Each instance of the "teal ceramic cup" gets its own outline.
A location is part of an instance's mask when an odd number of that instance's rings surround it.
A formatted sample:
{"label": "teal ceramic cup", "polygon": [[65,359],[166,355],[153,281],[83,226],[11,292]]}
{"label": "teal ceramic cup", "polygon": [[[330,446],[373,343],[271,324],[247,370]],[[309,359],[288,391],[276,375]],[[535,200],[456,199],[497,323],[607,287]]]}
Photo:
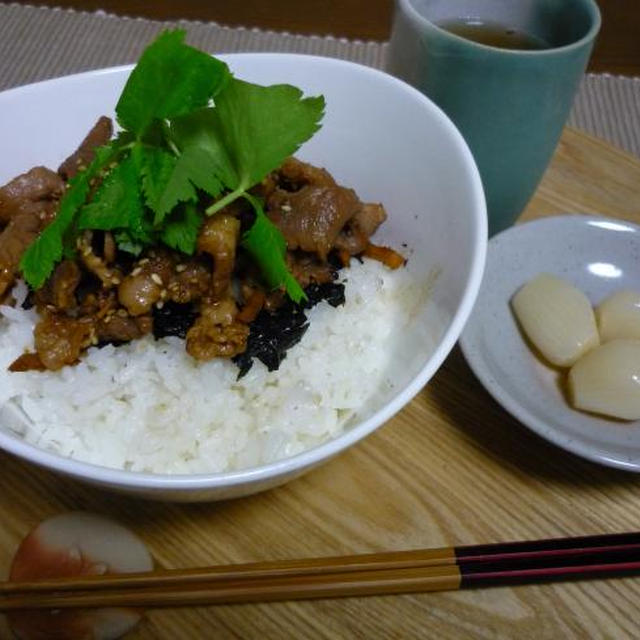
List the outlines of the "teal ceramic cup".
{"label": "teal ceramic cup", "polygon": [[[513,224],[533,194],[551,158],[567,119],[600,26],[600,13],[594,0],[397,0],[387,63],[387,70],[418,88],[443,109],[465,137],[479,168],[487,201],[490,236]],[[453,34],[439,26],[459,19],[504,25],[531,35],[547,43],[549,48],[531,50],[515,50],[481,44]]]}

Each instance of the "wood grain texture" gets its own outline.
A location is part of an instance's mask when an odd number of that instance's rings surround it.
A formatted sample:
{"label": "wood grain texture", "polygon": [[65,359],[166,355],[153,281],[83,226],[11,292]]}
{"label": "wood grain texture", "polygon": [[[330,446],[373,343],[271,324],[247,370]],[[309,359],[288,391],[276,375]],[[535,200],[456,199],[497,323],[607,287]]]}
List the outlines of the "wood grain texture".
{"label": "wood grain texture", "polygon": [[[180,0],[80,0],[18,0],[24,4],[56,6],[88,11],[101,9],[114,14],[163,20],[182,19],[213,21],[230,26],[243,26],[305,34],[330,35],[352,39],[385,41],[390,36],[393,12],[393,0],[246,0],[235,2],[224,0]],[[590,65],[592,71],[640,76],[640,3],[633,0],[597,0],[602,14],[602,27]]]}
{"label": "wood grain texture", "polygon": [[[595,465],[552,446],[523,427],[496,404],[476,380],[456,348],[434,378],[400,414],[359,445],[319,469],[283,487],[247,499],[200,505],[171,505],[124,498],[62,478],[1,453],[2,487],[0,494],[0,572],[4,577],[19,540],[40,520],[66,510],[85,509],[114,518],[133,529],[148,543],[159,567],[171,568],[266,560],[629,531],[640,528],[640,476]],[[463,592],[151,611],[129,639],[254,638],[476,638],[480,639],[637,638],[637,603],[640,598],[640,581],[630,579],[491,589]],[[565,211],[595,212],[640,222],[640,162],[600,141],[568,128],[524,220]],[[10,637],[4,621],[0,621],[0,638]]]}

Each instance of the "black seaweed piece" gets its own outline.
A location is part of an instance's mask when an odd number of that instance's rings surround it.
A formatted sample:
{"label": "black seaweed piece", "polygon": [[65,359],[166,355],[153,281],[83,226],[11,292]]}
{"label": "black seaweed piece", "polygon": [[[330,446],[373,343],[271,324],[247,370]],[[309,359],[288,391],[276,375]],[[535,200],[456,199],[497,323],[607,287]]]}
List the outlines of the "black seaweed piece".
{"label": "black seaweed piece", "polygon": [[312,307],[324,299],[333,307],[337,307],[345,303],[344,284],[332,282],[319,284],[313,283],[306,288],[305,292],[307,296],[307,300],[302,303],[303,308],[307,309]]}
{"label": "black seaweed piece", "polygon": [[191,304],[179,304],[171,301],[165,303],[162,308],[154,307],[152,312],[153,318],[153,334],[156,339],[168,336],[177,336],[185,340],[188,331],[194,323],[198,315]]}
{"label": "black seaweed piece", "polygon": [[288,300],[279,308],[273,312],[262,310],[251,324],[246,350],[232,359],[239,368],[238,379],[242,378],[252,368],[253,358],[257,358],[265,364],[269,371],[277,370],[285,357],[287,350],[299,342],[309,326],[304,310],[309,309],[322,300],[326,299],[328,303],[335,307],[345,302],[344,284],[333,283],[313,284],[304,289],[308,298],[299,305]]}
{"label": "black seaweed piece", "polygon": [[23,303],[22,308],[26,310],[33,308],[35,304],[34,297],[35,293],[33,289],[29,286],[27,295]]}

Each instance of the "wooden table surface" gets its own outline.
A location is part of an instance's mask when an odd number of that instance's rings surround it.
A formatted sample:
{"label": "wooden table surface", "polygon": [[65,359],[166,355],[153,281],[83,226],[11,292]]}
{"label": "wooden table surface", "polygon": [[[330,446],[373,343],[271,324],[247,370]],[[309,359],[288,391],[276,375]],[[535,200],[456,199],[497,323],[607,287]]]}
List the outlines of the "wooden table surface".
{"label": "wooden table surface", "polygon": [[[0,495],[0,576],[5,574],[19,541],[38,521],[63,511],[83,509],[111,516],[134,530],[147,542],[159,567],[168,568],[251,561],[640,530],[640,476],[599,466],[562,451],[529,432],[492,400],[475,378],[456,347],[437,374],[408,407],[370,437],[330,463],[285,486],[249,498],[212,504],[172,505],[126,498],[82,485],[0,453],[2,480]],[[605,581],[488,589],[476,591],[152,611],[128,638],[185,640],[193,638],[453,638],[637,638],[637,604],[640,598],[640,583],[632,578]],[[640,161],[582,133],[567,129],[543,182],[523,216],[524,220],[569,210],[600,213],[640,222]],[[350,22],[317,3],[317,13],[333,34]],[[380,24],[389,18],[388,2],[371,2],[367,20]],[[266,18],[256,26],[281,28],[268,20],[262,3],[247,1],[244,24],[251,24],[251,10]],[[209,7],[222,13],[208,17],[231,23],[231,3],[211,2]],[[627,69],[640,69],[640,61],[627,53],[622,59]],[[181,2],[176,10],[183,18],[195,3]],[[0,615],[0,638],[11,637]],[[128,8],[150,7],[152,3],[130,2]],[[157,0],[155,7],[175,7]],[[97,2],[104,8],[117,3]],[[288,24],[297,25],[293,13]]]}
{"label": "wooden table surface", "polygon": [[[132,528],[147,542],[159,567],[167,568],[226,563],[629,531],[640,529],[640,476],[596,465],[560,450],[528,431],[498,406],[480,386],[456,348],[433,379],[401,413],[363,442],[331,462],[288,485],[252,497],[220,503],[185,505],[154,503],[107,493],[32,467],[1,452],[2,483],[0,494],[0,574],[5,574],[19,541],[36,522],[63,511],[84,509],[110,516]],[[638,579],[628,578],[605,581],[486,589],[475,591],[151,611],[129,638],[149,639],[232,638],[511,638],[637,638]],[[541,186],[523,217],[530,219],[566,210],[603,213],[640,222],[640,161],[582,133],[567,129]],[[0,621],[0,639],[10,634]]]}
{"label": "wooden table surface", "polygon": [[[120,15],[149,17],[162,20],[173,19],[186,19],[215,21],[223,25],[252,27],[307,34],[332,35],[346,38],[383,41],[389,38],[392,22],[393,0],[243,0],[239,1],[219,0],[141,0],[18,0],[24,4],[58,6],[92,11],[98,9]],[[591,71],[601,71],[630,75],[640,75],[640,3],[635,0],[597,0],[602,14],[603,24],[590,66]]]}

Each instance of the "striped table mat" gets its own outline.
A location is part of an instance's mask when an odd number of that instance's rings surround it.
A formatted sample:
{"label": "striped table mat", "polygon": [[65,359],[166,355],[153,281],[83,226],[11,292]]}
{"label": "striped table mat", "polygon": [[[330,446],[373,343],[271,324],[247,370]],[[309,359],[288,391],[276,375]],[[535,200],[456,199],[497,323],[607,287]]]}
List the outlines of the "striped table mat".
{"label": "striped table mat", "polygon": [[[134,62],[147,43],[163,28],[179,26],[188,30],[188,42],[213,53],[248,51],[271,51],[306,53],[347,59],[377,68],[384,68],[387,44],[379,42],[364,42],[328,37],[305,36],[241,28],[228,28],[217,24],[191,21],[165,22],[136,18],[125,18],[98,12],[92,13],[0,3],[0,90],[44,79],[81,71]],[[582,84],[568,123],[601,138],[640,157],[640,78],[617,77],[606,74],[588,74]]]}

